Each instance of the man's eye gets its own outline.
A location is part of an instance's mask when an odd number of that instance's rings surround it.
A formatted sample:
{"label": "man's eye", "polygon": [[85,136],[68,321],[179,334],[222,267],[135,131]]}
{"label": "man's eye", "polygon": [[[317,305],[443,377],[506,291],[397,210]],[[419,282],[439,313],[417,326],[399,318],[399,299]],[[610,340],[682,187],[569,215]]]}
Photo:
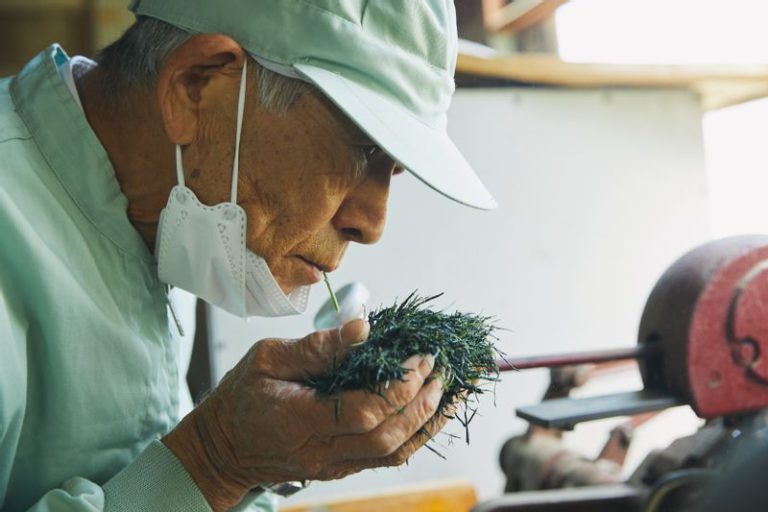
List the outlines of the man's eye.
{"label": "man's eye", "polygon": [[373,159],[381,149],[376,145],[365,145],[367,146],[363,146],[363,152],[367,161],[369,161]]}

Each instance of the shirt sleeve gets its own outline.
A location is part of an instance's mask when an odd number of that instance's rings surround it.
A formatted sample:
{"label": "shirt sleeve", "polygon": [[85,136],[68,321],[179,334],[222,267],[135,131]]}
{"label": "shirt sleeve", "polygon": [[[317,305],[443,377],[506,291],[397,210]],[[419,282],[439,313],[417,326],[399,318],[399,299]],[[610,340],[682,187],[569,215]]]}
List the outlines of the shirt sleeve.
{"label": "shirt sleeve", "polygon": [[[71,477],[58,488],[48,491],[30,508],[28,512],[183,512],[211,512],[207,502],[182,464],[166,446],[158,440],[152,442],[136,459],[102,486],[82,477]],[[12,311],[13,304],[8,302],[0,286],[0,384],[0,509],[5,510],[3,506],[7,492],[26,409],[27,370],[26,344],[17,342],[24,339],[23,331],[27,328]],[[277,511],[273,496],[264,494],[236,507],[237,511],[266,512]]]}
{"label": "shirt sleeve", "polygon": [[[136,460],[125,468],[102,487],[82,478],[72,478],[59,489],[48,492],[29,512],[71,512],[157,512],[161,511],[210,512],[211,510],[202,494],[185,469],[172,452],[159,441],[153,441]],[[275,512],[274,499],[266,494],[239,505],[233,510],[256,512]]]}

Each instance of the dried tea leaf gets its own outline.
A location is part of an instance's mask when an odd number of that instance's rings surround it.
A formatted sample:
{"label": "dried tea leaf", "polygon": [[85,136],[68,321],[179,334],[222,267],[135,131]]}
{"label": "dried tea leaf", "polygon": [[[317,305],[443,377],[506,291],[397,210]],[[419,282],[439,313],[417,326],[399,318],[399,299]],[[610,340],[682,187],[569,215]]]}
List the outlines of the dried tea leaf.
{"label": "dried tea leaf", "polygon": [[[407,370],[400,365],[410,357],[419,354],[433,354],[436,362],[431,376],[441,376],[444,382],[444,393],[436,414],[458,418],[465,428],[469,443],[468,426],[477,411],[477,396],[487,390],[486,383],[498,381],[498,370],[495,360],[496,356],[502,356],[494,346],[496,328],[491,317],[461,312],[447,313],[430,309],[429,303],[443,294],[423,298],[412,292],[402,303],[372,311],[368,316],[371,327],[368,341],[352,349],[346,358],[329,370],[327,374],[307,378],[305,384],[315,389],[320,397],[331,398],[346,390],[365,390],[383,397],[383,392],[393,380],[405,380]],[[463,412],[454,416],[451,412],[455,405],[463,406]]]}

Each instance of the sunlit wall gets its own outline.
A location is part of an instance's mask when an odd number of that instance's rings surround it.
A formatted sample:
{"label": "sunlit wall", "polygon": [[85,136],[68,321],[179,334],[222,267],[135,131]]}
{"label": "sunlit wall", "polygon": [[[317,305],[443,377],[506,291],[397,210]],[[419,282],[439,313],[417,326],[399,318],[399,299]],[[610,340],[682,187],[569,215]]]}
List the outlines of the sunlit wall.
{"label": "sunlit wall", "polygon": [[558,10],[556,17],[557,33],[561,58],[568,61],[587,62],[663,64],[670,63],[735,63],[768,62],[768,31],[765,26],[768,19],[768,2],[760,0],[572,0]]}

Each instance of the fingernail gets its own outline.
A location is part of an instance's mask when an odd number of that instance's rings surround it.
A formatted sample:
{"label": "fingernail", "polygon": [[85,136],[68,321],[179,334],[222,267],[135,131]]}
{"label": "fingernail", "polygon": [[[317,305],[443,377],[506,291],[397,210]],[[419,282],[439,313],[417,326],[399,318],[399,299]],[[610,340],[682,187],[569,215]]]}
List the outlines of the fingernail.
{"label": "fingernail", "polygon": [[419,361],[419,365],[416,369],[416,372],[421,380],[427,380],[427,378],[432,371],[435,363],[435,356],[431,355],[421,356],[421,361]]}
{"label": "fingernail", "polygon": [[366,342],[370,332],[370,325],[368,321],[362,321],[362,326],[355,325],[361,320],[353,320],[345,324],[340,328],[339,332],[342,340],[352,338],[353,334],[350,332],[350,328],[354,330],[354,336],[358,339],[348,341],[348,345],[352,347],[360,345]]}
{"label": "fingernail", "polygon": [[363,323],[362,330],[360,334],[360,339],[357,341],[351,344],[351,346],[358,346],[364,344],[368,339],[370,332],[370,325],[368,321],[364,320]]}

